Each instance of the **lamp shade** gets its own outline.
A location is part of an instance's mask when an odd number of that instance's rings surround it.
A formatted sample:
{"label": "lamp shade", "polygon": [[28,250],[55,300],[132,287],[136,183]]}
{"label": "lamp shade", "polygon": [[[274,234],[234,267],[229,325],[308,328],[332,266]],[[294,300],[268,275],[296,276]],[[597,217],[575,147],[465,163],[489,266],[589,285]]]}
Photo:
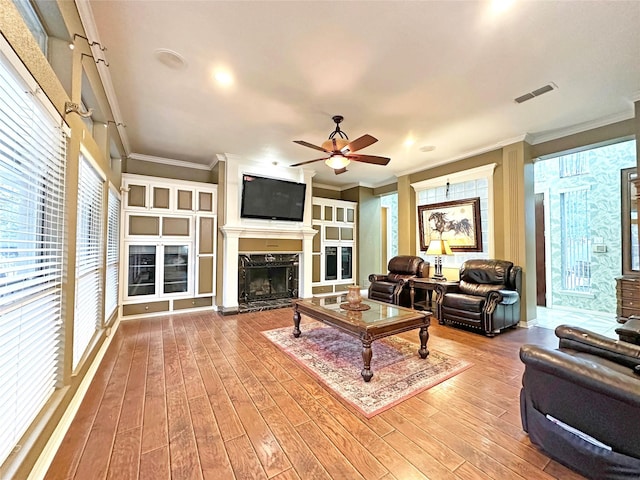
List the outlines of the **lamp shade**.
{"label": "lamp shade", "polygon": [[350,163],[349,159],[341,155],[332,155],[331,157],[325,160],[326,165],[334,169],[341,169],[346,167]]}
{"label": "lamp shade", "polygon": [[447,241],[439,239],[437,240],[431,240],[428,248],[426,252],[427,255],[451,255],[452,251]]}

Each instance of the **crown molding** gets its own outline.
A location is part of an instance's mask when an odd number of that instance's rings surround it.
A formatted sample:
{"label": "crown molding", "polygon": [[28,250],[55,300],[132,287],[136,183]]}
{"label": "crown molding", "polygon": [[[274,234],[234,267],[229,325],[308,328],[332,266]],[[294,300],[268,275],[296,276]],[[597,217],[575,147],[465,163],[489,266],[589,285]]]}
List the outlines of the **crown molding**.
{"label": "crown molding", "polygon": [[[165,158],[141,154],[132,153],[128,158],[135,160],[155,163],[179,167],[186,168],[209,171],[212,167],[210,166],[197,163]],[[214,164],[217,163],[217,159]]]}
{"label": "crown molding", "polygon": [[621,112],[611,115],[603,117],[590,121],[555,130],[532,135],[532,145],[538,144],[590,130],[633,118],[634,118],[634,113],[632,108],[628,112]]}
{"label": "crown molding", "polygon": [[448,183],[459,183],[480,178],[488,178],[492,176],[497,164],[495,163],[485,165],[450,174],[413,183],[411,185],[416,192],[427,189],[445,185]]}
{"label": "crown molding", "polygon": [[400,172],[396,176],[398,177],[415,173],[431,169],[443,165],[451,163],[487,153],[523,141],[531,144],[532,139],[532,135],[527,133],[507,139],[502,140],[493,144],[489,145],[473,150],[468,151],[457,156],[439,160],[432,164],[426,167],[424,165]]}
{"label": "crown molding", "polygon": [[337,191],[342,191],[343,187],[341,186],[331,185],[319,183],[313,183],[313,188],[320,188],[328,190]]}

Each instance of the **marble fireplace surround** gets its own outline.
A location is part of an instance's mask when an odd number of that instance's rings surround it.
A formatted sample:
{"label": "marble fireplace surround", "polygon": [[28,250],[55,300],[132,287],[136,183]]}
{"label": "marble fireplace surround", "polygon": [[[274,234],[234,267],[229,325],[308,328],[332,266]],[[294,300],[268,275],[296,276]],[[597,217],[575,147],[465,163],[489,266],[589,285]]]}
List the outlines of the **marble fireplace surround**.
{"label": "marble fireplace surround", "polygon": [[[271,164],[259,164],[247,162],[234,155],[227,154],[218,156],[219,161],[224,161],[224,167],[219,170],[224,173],[225,198],[224,213],[224,223],[220,228],[222,235],[222,300],[217,302],[218,310],[223,314],[235,314],[239,311],[238,294],[238,254],[247,253],[251,254],[282,253],[281,244],[290,244],[293,239],[302,249],[294,252],[287,247],[287,252],[299,253],[299,268],[298,272],[299,286],[299,296],[303,298],[311,296],[312,270],[312,241],[316,231],[311,226],[312,192],[312,183],[313,171],[298,168],[278,167]],[[307,184],[303,222],[293,222],[270,220],[244,219],[240,217],[240,210],[242,190],[242,174],[251,174],[303,183]],[[240,247],[241,243],[248,243],[252,245],[263,245],[252,251],[241,251]]]}

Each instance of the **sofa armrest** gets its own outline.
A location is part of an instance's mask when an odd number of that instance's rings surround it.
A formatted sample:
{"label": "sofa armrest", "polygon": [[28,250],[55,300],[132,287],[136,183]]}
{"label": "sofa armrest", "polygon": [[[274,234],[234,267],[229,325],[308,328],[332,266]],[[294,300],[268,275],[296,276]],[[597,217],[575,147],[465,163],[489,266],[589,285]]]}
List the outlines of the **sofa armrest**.
{"label": "sofa armrest", "polygon": [[429,276],[430,268],[430,264],[428,261],[424,261],[421,265],[418,270],[417,277],[420,278],[428,278]]}
{"label": "sofa armrest", "polygon": [[618,334],[619,340],[638,345],[640,345],[640,319],[636,316],[632,315],[626,322],[615,329],[616,334]]}
{"label": "sofa armrest", "polygon": [[635,407],[640,407],[640,380],[635,376],[625,374],[609,368],[586,358],[573,356],[558,350],[552,350],[534,345],[523,345],[520,349],[520,359],[527,366],[572,383],[610,398],[614,398]]}
{"label": "sofa armrest", "polygon": [[518,302],[520,297],[518,291],[510,290],[503,289],[498,291],[502,297],[499,303],[506,305],[512,305]]}
{"label": "sofa armrest", "polygon": [[437,282],[434,287],[434,291],[435,291],[437,296],[440,297],[448,293],[455,293],[459,292],[459,282]]}
{"label": "sofa armrest", "polygon": [[640,346],[625,342],[615,340],[579,327],[575,327],[567,325],[560,325],[555,330],[556,335],[559,339],[559,346],[562,348],[568,348],[596,355],[625,366],[634,369],[640,365]]}
{"label": "sofa armrest", "polygon": [[369,280],[369,282],[380,281],[386,281],[388,280],[388,276],[385,274],[370,274],[368,278]]}

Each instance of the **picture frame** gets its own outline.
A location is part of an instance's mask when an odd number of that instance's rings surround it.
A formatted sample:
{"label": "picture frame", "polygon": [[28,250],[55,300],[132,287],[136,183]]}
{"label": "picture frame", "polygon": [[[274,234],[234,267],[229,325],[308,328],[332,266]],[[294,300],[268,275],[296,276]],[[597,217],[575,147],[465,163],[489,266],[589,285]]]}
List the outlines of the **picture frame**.
{"label": "picture frame", "polygon": [[471,198],[424,205],[418,206],[418,215],[421,251],[426,251],[431,240],[441,239],[447,241],[452,251],[477,252],[482,251],[482,242],[480,208],[480,197]]}

